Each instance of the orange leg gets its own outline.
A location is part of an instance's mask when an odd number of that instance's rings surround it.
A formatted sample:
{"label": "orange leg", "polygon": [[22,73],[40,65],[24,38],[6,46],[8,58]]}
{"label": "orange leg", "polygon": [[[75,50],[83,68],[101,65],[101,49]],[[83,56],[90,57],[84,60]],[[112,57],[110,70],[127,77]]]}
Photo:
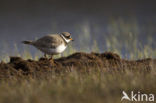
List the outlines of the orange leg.
{"label": "orange leg", "polygon": [[49,60],[53,60],[53,55],[51,55],[49,59]]}
{"label": "orange leg", "polygon": [[44,57],[47,58],[46,52],[45,54],[44,52]]}

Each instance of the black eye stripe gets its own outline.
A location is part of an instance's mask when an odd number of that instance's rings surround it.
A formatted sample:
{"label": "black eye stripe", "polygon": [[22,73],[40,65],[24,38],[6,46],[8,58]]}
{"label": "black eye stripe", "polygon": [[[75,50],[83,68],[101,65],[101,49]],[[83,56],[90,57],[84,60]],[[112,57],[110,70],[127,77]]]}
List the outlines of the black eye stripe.
{"label": "black eye stripe", "polygon": [[70,39],[71,37],[71,35],[67,35],[63,34],[64,37]]}
{"label": "black eye stripe", "polygon": [[71,38],[71,36],[66,36],[66,38]]}

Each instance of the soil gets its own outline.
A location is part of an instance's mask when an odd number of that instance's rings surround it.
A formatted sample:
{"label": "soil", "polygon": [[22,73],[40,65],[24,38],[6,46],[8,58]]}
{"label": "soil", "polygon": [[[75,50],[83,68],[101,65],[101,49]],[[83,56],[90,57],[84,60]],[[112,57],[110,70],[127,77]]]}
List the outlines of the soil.
{"label": "soil", "polygon": [[0,79],[5,78],[11,78],[14,76],[26,76],[37,77],[41,77],[41,75],[46,74],[46,75],[50,73],[50,74],[54,72],[56,73],[65,72],[70,72],[74,70],[77,70],[82,72],[86,71],[88,72],[92,70],[92,69],[97,70],[104,70],[109,72],[120,71],[125,72],[123,71],[129,70],[142,72],[149,72],[154,68],[156,68],[156,59],[146,58],[148,59],[136,60],[129,60],[121,59],[119,55],[114,53],[109,52],[101,53],[89,53],[77,52],[67,57],[63,57],[58,59],[52,60],[50,60],[46,58],[41,58],[37,61],[33,60],[23,60],[22,58],[18,57],[10,57],[10,62],[8,63],[1,62],[0,65]]}

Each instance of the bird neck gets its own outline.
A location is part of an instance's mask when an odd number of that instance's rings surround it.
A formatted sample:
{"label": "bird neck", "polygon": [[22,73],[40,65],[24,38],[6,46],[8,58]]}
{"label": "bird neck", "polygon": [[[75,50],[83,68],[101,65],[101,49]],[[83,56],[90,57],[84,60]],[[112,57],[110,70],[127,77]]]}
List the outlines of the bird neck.
{"label": "bird neck", "polygon": [[67,44],[71,41],[67,39],[66,39],[61,33],[60,37],[61,36],[66,44]]}

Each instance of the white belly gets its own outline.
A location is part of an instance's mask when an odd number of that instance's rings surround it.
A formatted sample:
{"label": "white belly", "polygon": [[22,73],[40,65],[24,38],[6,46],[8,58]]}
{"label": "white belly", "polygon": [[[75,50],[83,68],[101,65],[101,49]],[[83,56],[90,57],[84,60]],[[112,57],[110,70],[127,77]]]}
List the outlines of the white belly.
{"label": "white belly", "polygon": [[62,44],[55,49],[56,50],[52,49],[51,50],[51,51],[55,51],[57,53],[62,53],[66,48],[67,47],[63,44]]}
{"label": "white belly", "polygon": [[68,47],[63,44],[60,45],[56,48],[55,49],[51,48],[40,48],[41,51],[47,54],[59,54],[63,52],[66,48],[66,47]]}

